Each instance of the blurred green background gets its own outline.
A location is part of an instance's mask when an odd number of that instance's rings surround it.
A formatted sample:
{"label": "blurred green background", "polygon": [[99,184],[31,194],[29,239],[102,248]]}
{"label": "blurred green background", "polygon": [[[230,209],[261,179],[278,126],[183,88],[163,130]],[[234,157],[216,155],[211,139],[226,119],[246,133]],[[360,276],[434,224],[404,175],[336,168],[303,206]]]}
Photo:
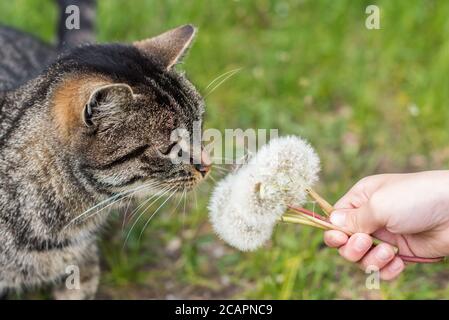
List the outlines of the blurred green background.
{"label": "blurred green background", "polygon": [[[316,148],[322,160],[320,192],[334,202],[362,176],[383,172],[401,172],[448,168],[449,157],[449,1],[414,1],[406,0],[364,1],[342,0],[310,1],[302,0],[218,1],[186,1],[182,0],[150,1],[107,0],[98,2],[97,35],[100,42],[131,41],[147,37],[184,23],[193,23],[199,27],[198,36],[184,64],[180,66],[204,94],[210,81],[223,73],[238,67],[242,70],[206,97],[207,107],[205,128],[279,128],[281,134],[298,134],[308,139]],[[103,272],[98,298],[258,298],[291,299],[373,298],[390,299],[449,298],[448,264],[408,266],[406,272],[394,283],[382,282],[379,290],[368,290],[365,285],[366,275],[355,266],[343,261],[336,251],[323,247],[321,231],[299,226],[279,225],[271,243],[259,251],[243,254],[227,246],[214,235],[207,220],[207,202],[214,182],[210,180],[189,196],[184,212],[183,203],[176,209],[177,200],[173,200],[154,217],[140,240],[139,235],[143,224],[131,233],[131,239],[122,250],[126,228],[122,232],[121,217],[113,219],[102,240]],[[26,30],[49,41],[54,39],[57,11],[53,1],[17,0],[0,2],[0,22]],[[365,26],[365,7],[374,3],[381,8],[381,30],[368,30]],[[217,180],[224,174],[216,169],[212,176]]]}

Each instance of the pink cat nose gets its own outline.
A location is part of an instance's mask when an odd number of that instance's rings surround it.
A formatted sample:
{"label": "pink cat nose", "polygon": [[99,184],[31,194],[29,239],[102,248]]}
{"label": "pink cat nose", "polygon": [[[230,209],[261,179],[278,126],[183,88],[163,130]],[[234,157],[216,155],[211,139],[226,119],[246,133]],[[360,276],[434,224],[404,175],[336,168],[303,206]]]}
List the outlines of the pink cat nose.
{"label": "pink cat nose", "polygon": [[208,154],[205,150],[202,150],[201,155],[201,163],[199,164],[195,164],[194,166],[197,171],[200,172],[203,177],[210,171],[212,163]]}

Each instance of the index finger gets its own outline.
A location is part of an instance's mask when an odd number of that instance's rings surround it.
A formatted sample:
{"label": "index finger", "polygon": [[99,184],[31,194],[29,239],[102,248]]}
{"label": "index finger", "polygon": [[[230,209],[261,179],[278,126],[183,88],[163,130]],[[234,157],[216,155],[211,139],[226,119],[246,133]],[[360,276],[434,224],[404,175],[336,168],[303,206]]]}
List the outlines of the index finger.
{"label": "index finger", "polygon": [[368,201],[370,195],[376,188],[381,181],[382,175],[376,175],[374,176],[369,176],[365,177],[360,180],[348,190],[344,196],[343,196],[335,203],[334,208],[337,209],[351,209],[358,208]]}

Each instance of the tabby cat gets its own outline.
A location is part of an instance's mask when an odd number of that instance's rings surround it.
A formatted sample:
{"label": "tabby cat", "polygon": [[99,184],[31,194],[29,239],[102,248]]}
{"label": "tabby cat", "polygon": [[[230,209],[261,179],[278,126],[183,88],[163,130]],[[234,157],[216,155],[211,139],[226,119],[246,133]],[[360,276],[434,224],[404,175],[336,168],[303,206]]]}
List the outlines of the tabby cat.
{"label": "tabby cat", "polygon": [[[107,218],[106,210],[77,219],[95,205],[122,193],[140,186],[153,186],[141,189],[148,195],[159,190],[185,190],[193,187],[207,175],[210,165],[204,152],[190,162],[172,162],[172,152],[176,145],[170,137],[174,129],[181,128],[193,133],[194,122],[201,122],[204,106],[202,97],[182,73],[177,72],[174,67],[189,47],[195,35],[195,28],[189,24],[148,39],[130,44],[83,45],[73,48],[58,56],[57,48],[44,45],[33,38],[21,34],[22,46],[15,46],[13,29],[0,29],[0,69],[9,70],[13,64],[15,77],[6,78],[0,73],[0,292],[53,284],[55,299],[93,299],[97,289],[100,273],[98,251],[96,243],[99,230]],[[71,289],[64,284],[69,266],[79,267],[80,289]],[[31,46],[36,54],[27,54],[27,41]]]}

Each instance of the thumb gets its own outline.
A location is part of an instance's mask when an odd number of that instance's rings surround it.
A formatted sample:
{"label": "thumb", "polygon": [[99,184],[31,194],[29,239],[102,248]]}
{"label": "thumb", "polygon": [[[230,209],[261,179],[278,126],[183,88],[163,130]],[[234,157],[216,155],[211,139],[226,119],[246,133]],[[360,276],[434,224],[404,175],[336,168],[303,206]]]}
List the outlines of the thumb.
{"label": "thumb", "polygon": [[383,223],[378,220],[366,204],[358,208],[346,209],[339,209],[333,211],[330,217],[330,222],[336,226],[337,226],[354,233],[358,232],[370,234],[383,227]]}

